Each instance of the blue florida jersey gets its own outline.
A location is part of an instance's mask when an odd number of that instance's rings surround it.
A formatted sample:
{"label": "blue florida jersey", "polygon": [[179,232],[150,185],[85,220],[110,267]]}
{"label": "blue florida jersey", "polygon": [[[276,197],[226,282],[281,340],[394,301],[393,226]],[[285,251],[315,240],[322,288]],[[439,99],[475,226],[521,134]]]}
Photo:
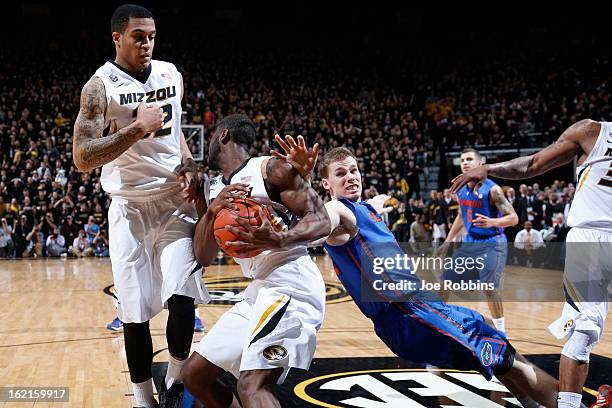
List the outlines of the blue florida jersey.
{"label": "blue florida jersey", "polygon": [[396,282],[402,280],[409,280],[415,282],[416,288],[420,287],[420,280],[412,272],[412,265],[407,265],[389,268],[377,272],[375,265],[376,259],[380,260],[401,258],[405,258],[405,253],[399,245],[382,218],[371,205],[364,201],[354,202],[347,199],[338,200],[355,214],[358,231],[355,237],[343,245],[333,246],[326,243],[323,245],[332,259],[338,277],[363,313],[370,318],[374,318],[389,308],[389,303],[402,298],[410,297],[410,293],[405,290],[401,293],[393,291],[374,291],[372,281],[379,279]]}
{"label": "blue florida jersey", "polygon": [[511,368],[514,360],[514,351],[502,333],[487,325],[484,318],[477,312],[458,306],[445,304],[431,292],[420,290],[412,293],[408,292],[409,301],[395,301],[396,295],[388,291],[378,291],[374,294],[366,292],[373,290],[369,280],[382,278],[396,283],[399,279],[419,282],[418,277],[397,265],[386,269],[380,274],[375,273],[375,258],[394,259],[405,255],[379,214],[367,202],[353,202],[343,199],[339,200],[355,214],[358,230],[355,237],[343,245],[338,246],[324,245],[332,259],[339,278],[362,312],[373,321],[377,335],[396,355],[415,362],[446,366],[462,370],[477,370],[489,380],[496,374],[502,375]]}
{"label": "blue florida jersey", "polygon": [[490,218],[498,218],[500,214],[497,208],[490,203],[490,191],[497,184],[487,178],[482,183],[479,189],[475,191],[466,185],[460,189],[457,194],[459,203],[461,210],[464,226],[467,232],[467,237],[466,241],[487,239],[495,236],[503,234],[503,228],[497,228],[493,227],[489,228],[477,227],[472,224],[477,217],[479,213]]}

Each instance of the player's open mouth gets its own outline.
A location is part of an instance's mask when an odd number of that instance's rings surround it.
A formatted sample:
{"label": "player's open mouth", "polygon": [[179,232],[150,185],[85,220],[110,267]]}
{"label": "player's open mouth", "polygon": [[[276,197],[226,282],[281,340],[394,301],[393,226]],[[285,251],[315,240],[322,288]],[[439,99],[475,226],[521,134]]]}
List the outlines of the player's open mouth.
{"label": "player's open mouth", "polygon": [[357,191],[359,187],[358,185],[351,185],[346,187],[347,191],[354,192],[352,191]]}

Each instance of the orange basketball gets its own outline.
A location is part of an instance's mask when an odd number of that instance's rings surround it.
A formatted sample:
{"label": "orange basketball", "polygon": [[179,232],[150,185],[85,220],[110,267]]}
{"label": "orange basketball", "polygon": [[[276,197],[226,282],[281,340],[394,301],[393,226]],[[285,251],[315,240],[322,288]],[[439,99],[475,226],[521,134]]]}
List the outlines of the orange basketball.
{"label": "orange basketball", "polygon": [[228,255],[237,258],[250,258],[260,254],[263,250],[258,250],[250,251],[226,245],[228,241],[240,241],[243,239],[225,228],[226,224],[245,231],[247,230],[235,220],[236,215],[256,227],[260,226],[262,222],[259,215],[259,210],[262,206],[255,200],[248,198],[244,199],[235,200],[234,203],[238,208],[238,210],[232,210],[224,208],[218,212],[214,221],[214,236],[220,248]]}

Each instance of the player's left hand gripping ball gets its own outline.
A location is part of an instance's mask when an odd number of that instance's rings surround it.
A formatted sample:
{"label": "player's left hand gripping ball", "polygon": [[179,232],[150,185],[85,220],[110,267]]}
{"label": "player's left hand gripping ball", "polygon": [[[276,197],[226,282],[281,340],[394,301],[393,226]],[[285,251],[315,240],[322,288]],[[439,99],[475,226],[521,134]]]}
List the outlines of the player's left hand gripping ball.
{"label": "player's left hand gripping ball", "polygon": [[272,217],[269,211],[266,207],[262,206],[258,209],[261,222],[260,226],[254,226],[250,223],[240,217],[236,217],[235,220],[243,228],[238,228],[234,226],[228,225],[225,228],[240,238],[240,240],[226,242],[227,246],[244,251],[259,251],[282,248],[282,231],[274,226]]}

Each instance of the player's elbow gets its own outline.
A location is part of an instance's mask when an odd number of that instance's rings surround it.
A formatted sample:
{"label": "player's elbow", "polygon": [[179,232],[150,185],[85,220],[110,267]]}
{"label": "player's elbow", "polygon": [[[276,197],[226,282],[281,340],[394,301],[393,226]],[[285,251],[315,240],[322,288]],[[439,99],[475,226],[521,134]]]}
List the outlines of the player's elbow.
{"label": "player's elbow", "polygon": [[515,213],[511,213],[513,214],[510,214],[508,222],[509,222],[508,228],[509,227],[514,226],[518,224],[519,220],[518,215]]}
{"label": "player's elbow", "polygon": [[73,146],[73,153],[74,163],[77,169],[81,172],[87,172],[93,169],[93,166],[85,160],[83,159],[83,155],[81,150],[77,145]]}

